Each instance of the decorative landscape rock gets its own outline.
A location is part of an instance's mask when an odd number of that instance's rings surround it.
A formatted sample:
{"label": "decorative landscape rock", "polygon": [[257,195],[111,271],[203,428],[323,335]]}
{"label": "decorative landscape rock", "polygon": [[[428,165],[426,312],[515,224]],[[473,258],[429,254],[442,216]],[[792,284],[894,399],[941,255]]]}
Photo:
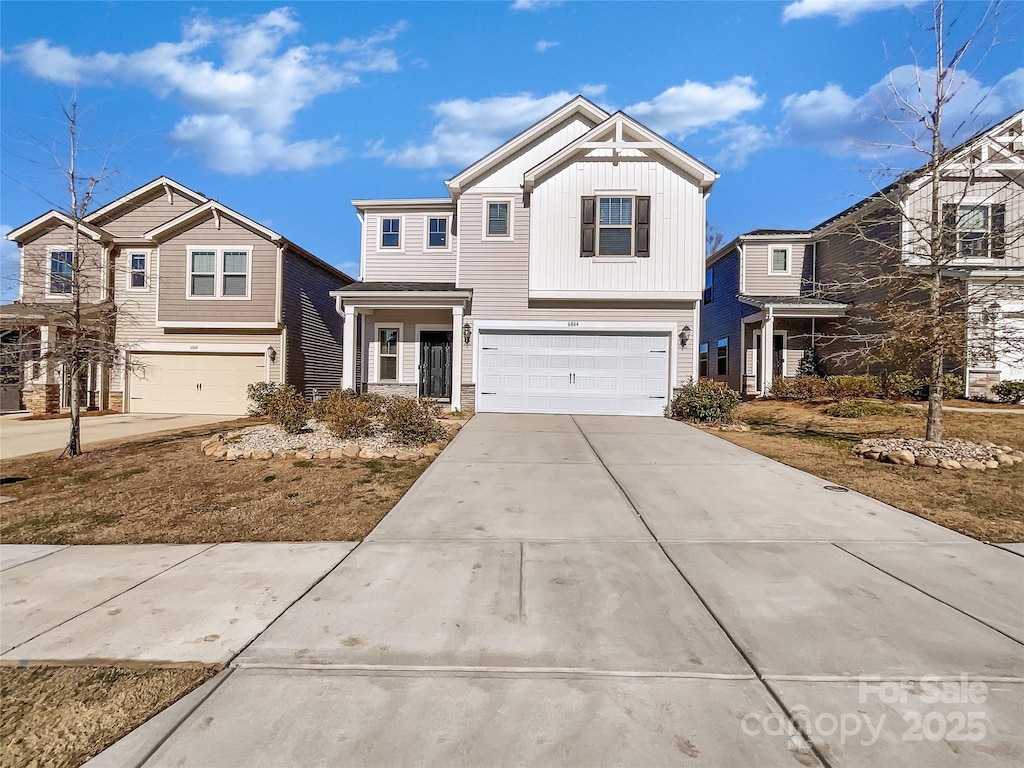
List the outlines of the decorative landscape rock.
{"label": "decorative landscape rock", "polygon": [[1010,467],[1024,462],[1024,453],[1006,445],[998,446],[991,442],[975,443],[953,439],[939,443],[916,438],[877,438],[863,440],[852,448],[853,454],[868,460],[876,460],[900,466],[917,466],[950,470],[961,469],[983,470]]}

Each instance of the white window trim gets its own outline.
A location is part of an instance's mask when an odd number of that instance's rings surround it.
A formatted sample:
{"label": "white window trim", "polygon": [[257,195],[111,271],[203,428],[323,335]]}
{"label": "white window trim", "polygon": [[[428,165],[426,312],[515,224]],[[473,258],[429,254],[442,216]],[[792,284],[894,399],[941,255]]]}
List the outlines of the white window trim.
{"label": "white window trim", "polygon": [[[595,244],[594,258],[603,262],[636,262],[636,204],[637,192],[632,190],[595,191]],[[613,254],[601,255],[600,250],[600,235],[602,227],[600,223],[600,202],[601,198],[627,198],[631,200],[630,248],[630,254]],[[610,229],[624,229],[627,227],[620,225],[604,225]]]}
{"label": "white window trim", "polygon": [[[405,243],[406,223],[403,216],[396,214],[380,214],[377,218],[376,249],[379,252],[392,253],[404,253],[405,249]],[[396,219],[399,223],[399,246],[382,246],[383,228],[383,221],[386,219]]]}
{"label": "white window trim", "polygon": [[[506,197],[493,197],[482,200],[482,218],[481,241],[514,241],[515,211],[514,199]],[[489,205],[503,203],[508,204],[508,235],[488,235],[489,209]]]}
{"label": "white window trim", "polygon": [[[956,248],[956,255],[953,260],[963,263],[985,263],[993,260],[992,253],[992,209],[995,203],[988,198],[965,198],[955,203],[957,207]],[[959,225],[960,217],[960,210],[964,207],[974,208],[983,207],[988,210],[986,218],[988,223],[988,227],[986,236],[988,241],[985,255],[979,256],[965,256],[961,255],[961,229]],[[980,231],[978,230],[965,230],[969,231]]]}
{"label": "white window trim", "polygon": [[66,300],[73,299],[74,285],[72,280],[72,291],[65,293],[52,293],[51,289],[52,285],[52,264],[53,254],[57,252],[68,252],[72,253],[72,266],[74,262],[74,246],[50,246],[47,248],[46,273],[46,280],[44,294],[47,299]]}
{"label": "white window trim", "polygon": [[[729,366],[730,348],[732,344],[730,336],[717,338],[715,349],[716,353],[715,360],[715,374],[710,374],[710,345],[709,348],[709,363],[708,367],[709,373],[709,377],[714,376],[729,376]],[[718,362],[720,358],[719,351],[722,348],[721,341],[726,341],[725,347],[726,353],[725,357],[726,367],[725,373],[718,373]]]}
{"label": "white window trim", "polygon": [[[792,254],[792,245],[770,245],[768,248],[768,255],[767,262],[768,274],[773,275],[791,275],[793,263]],[[777,250],[784,250],[786,253],[786,259],[787,269],[783,271],[775,270],[773,263],[773,253]]]}
{"label": "white window trim", "polygon": [[[452,249],[452,237],[451,226],[453,218],[451,214],[428,214],[424,217],[423,226],[423,251],[451,253]],[[444,246],[432,246],[429,244],[430,232],[430,223],[431,219],[444,219],[446,222],[446,238],[447,244]]]}
{"label": "white window trim", "polygon": [[[404,323],[381,323],[375,324],[373,339],[370,343],[371,347],[371,355],[373,362],[373,378],[370,383],[387,384],[404,383],[403,359],[404,355]],[[396,379],[383,380],[380,376],[380,361],[381,357],[380,346],[380,334],[381,330],[396,330],[398,335],[396,354]]]}
{"label": "white window trim", "polygon": [[[153,253],[151,249],[132,249],[125,252],[126,256],[126,277],[125,290],[131,292],[149,292],[151,287],[151,265],[153,257]],[[135,270],[132,269],[131,260],[134,255],[144,255],[146,260],[144,273],[145,275],[145,286],[141,288],[132,286],[132,275]]]}
{"label": "white window trim", "polygon": [[[226,245],[220,246],[188,245],[186,249],[185,280],[186,300],[193,301],[246,301],[251,300],[251,295],[253,279],[253,246],[242,246]],[[244,251],[247,257],[246,262],[247,273],[246,292],[245,296],[223,296],[223,280],[224,274],[223,259],[225,251]],[[212,251],[216,253],[215,264],[215,271],[214,296],[195,296],[191,294],[192,282],[192,255],[193,251]]]}

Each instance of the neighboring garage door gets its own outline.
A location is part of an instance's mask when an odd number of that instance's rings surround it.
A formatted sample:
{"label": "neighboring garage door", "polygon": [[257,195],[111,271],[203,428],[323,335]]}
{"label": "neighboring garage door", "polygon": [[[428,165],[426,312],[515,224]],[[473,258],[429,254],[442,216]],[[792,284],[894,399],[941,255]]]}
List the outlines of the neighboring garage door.
{"label": "neighboring garage door", "polygon": [[145,413],[244,415],[247,409],[246,387],[249,383],[265,380],[265,356],[257,354],[155,353],[133,353],[130,359],[140,367],[130,374],[129,388],[130,412]]}
{"label": "neighboring garage door", "polygon": [[481,412],[556,413],[661,416],[667,404],[669,356],[669,334],[564,333],[509,331],[481,331],[476,407]]}

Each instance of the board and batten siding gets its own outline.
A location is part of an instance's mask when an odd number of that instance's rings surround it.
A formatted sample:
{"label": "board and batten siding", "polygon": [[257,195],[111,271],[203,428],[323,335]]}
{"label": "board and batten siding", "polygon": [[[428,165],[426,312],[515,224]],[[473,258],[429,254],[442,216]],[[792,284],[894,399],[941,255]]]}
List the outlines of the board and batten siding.
{"label": "board and batten siding", "polygon": [[[705,230],[703,195],[699,187],[690,180],[662,164],[641,157],[624,157],[617,163],[588,160],[569,164],[534,188],[530,203],[530,239],[531,251],[529,286],[530,291],[698,291],[702,289]],[[580,258],[581,197],[618,191],[625,195],[650,196],[650,256],[633,260],[611,259],[604,257]]]}
{"label": "board and batten siding", "polygon": [[118,237],[140,237],[145,233],[164,224],[196,207],[198,203],[174,190],[170,201],[163,189],[153,190],[149,195],[109,215],[98,217],[91,222]]}
{"label": "board and batten siding", "polygon": [[[21,249],[22,260],[22,300],[27,303],[69,303],[69,299],[61,297],[48,298],[50,258],[51,251],[73,250],[74,238],[72,228],[64,223],[45,231],[33,240],[24,244]],[[81,268],[79,283],[83,300],[87,302],[101,301],[104,295],[103,258],[103,246],[82,232],[79,237],[78,262]]]}
{"label": "board and batten siding", "polygon": [[[453,283],[456,278],[456,248],[457,238],[452,235],[450,222],[454,220],[454,209],[446,210],[436,210],[389,212],[369,212],[365,213],[363,230],[365,259],[363,280],[368,282],[387,281],[440,282]],[[426,248],[426,236],[428,219],[434,217],[448,217],[450,221],[449,228],[449,247],[444,249]],[[380,248],[380,220],[386,218],[400,218],[401,248]]]}
{"label": "board and batten siding", "polygon": [[338,314],[331,292],[341,287],[336,275],[319,267],[300,255],[286,248],[283,259],[282,319],[287,330],[286,381],[298,388],[307,398],[312,398],[315,390],[319,396],[325,396],[328,392],[341,387],[342,369],[343,318]]}
{"label": "board and batten siding", "polygon": [[[812,246],[801,242],[780,240],[776,242],[750,241],[744,243],[744,294],[754,296],[799,296],[802,290],[812,282]],[[790,268],[788,274],[774,273],[770,272],[770,258],[771,248],[784,247],[789,249]]]}
{"label": "board and batten siding", "polygon": [[[158,321],[194,322],[198,328],[205,322],[276,322],[277,270],[277,246],[260,235],[221,215],[219,230],[211,217],[186,230],[180,232],[160,244]],[[250,276],[250,299],[187,299],[188,249],[203,246],[226,247],[251,247]]]}
{"label": "board and batten siding", "polygon": [[523,174],[548,158],[592,129],[596,124],[578,115],[573,115],[555,126],[537,138],[497,168],[493,169],[481,179],[473,180],[472,185],[476,187],[505,188],[518,188],[523,182]]}

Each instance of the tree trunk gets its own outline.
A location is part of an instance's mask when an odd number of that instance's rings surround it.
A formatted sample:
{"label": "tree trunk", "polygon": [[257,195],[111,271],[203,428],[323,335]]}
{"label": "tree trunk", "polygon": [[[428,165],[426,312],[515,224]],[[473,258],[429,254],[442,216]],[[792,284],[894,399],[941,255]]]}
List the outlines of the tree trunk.
{"label": "tree trunk", "polygon": [[70,429],[68,442],[63,455],[69,458],[74,458],[81,455],[80,422],[80,401],[81,397],[80,386],[82,372],[77,365],[72,372],[70,384],[70,395],[71,399],[70,410]]}
{"label": "tree trunk", "polygon": [[942,406],[943,398],[943,379],[944,357],[941,345],[936,345],[932,353],[928,401],[926,432],[925,439],[931,441],[942,442],[943,426],[942,418],[943,414]]}

